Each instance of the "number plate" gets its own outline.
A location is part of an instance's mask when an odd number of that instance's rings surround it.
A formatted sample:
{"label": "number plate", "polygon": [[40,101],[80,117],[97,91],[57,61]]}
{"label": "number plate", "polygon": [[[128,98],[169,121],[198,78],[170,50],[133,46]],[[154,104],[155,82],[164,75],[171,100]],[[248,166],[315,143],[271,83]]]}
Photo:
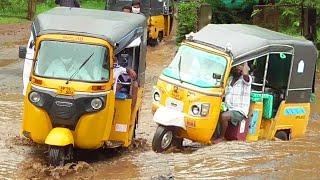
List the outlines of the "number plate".
{"label": "number plate", "polygon": [[183,110],[183,105],[184,105],[182,101],[177,100],[173,98],[169,98],[171,97],[167,98],[166,103],[166,107],[172,109],[176,110],[177,111],[182,112]]}
{"label": "number plate", "polygon": [[60,86],[57,92],[57,94],[68,95],[73,95],[74,94],[74,90],[70,87],[68,87]]}

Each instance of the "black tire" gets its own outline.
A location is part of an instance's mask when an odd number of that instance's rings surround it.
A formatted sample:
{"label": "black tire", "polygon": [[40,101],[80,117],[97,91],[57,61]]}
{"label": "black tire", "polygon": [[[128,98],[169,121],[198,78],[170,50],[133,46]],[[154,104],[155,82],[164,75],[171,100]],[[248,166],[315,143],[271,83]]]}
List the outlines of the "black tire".
{"label": "black tire", "polygon": [[167,128],[162,126],[158,126],[153,138],[152,145],[153,152],[154,151],[160,153],[166,151],[172,144],[174,138],[173,133],[172,131]]}
{"label": "black tire", "polygon": [[64,166],[67,162],[72,160],[73,158],[73,150],[71,145],[62,147],[58,146],[49,146],[48,157],[49,161],[49,165],[54,166]]}
{"label": "black tire", "polygon": [[150,47],[156,47],[154,46],[158,45],[158,40],[156,39],[151,39],[151,37],[148,41],[148,45],[152,46]]}
{"label": "black tire", "polygon": [[174,146],[179,149],[182,149],[183,147],[183,138],[173,137],[174,138],[172,144],[172,146]]}
{"label": "black tire", "polygon": [[275,137],[282,140],[287,141],[289,140],[289,137],[286,131],[284,131],[280,130],[282,131],[277,131],[277,134],[276,132]]}

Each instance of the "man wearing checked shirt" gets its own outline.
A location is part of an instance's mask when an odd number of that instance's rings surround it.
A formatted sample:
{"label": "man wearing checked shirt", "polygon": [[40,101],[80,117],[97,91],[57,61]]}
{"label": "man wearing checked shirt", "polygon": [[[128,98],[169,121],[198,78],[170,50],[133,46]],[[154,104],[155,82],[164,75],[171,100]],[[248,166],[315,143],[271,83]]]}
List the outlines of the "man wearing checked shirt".
{"label": "man wearing checked shirt", "polygon": [[237,126],[239,122],[240,122],[245,118],[247,118],[249,112],[250,102],[250,98],[252,78],[249,74],[249,68],[247,63],[243,63],[232,68],[231,72],[231,76],[228,81],[225,94],[225,103],[227,110],[220,114],[219,122],[222,126],[222,130],[220,136],[213,143],[218,143],[224,140],[226,131],[230,121],[231,125]]}

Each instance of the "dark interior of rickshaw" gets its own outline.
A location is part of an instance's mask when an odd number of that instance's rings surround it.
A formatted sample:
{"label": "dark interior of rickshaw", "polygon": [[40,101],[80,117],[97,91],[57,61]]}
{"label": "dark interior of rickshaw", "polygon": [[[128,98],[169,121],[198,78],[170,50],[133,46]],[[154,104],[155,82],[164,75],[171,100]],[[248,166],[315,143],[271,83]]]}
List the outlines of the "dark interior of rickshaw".
{"label": "dark interior of rickshaw", "polygon": [[[265,72],[268,55],[259,58],[249,61],[248,64],[250,68],[250,72],[249,72],[253,79],[251,97],[251,101],[263,101],[264,111],[263,115],[265,119],[270,119],[274,118],[277,112],[279,106],[281,102],[285,99],[289,76],[290,72],[292,56],[291,54],[277,53],[269,54],[268,68]],[[263,87],[265,74],[266,72],[265,88],[263,93]]]}
{"label": "dark interior of rickshaw", "polygon": [[[138,74],[139,65],[140,47],[141,46],[136,46],[138,47],[134,47],[126,48],[116,55],[116,56],[118,60],[118,64],[123,67],[132,69]],[[121,91],[116,94],[119,95],[115,98],[120,99],[127,99],[132,97],[131,91],[132,85],[132,81],[128,75],[126,74],[122,74],[118,79],[118,83],[120,83],[122,87],[120,90]]]}

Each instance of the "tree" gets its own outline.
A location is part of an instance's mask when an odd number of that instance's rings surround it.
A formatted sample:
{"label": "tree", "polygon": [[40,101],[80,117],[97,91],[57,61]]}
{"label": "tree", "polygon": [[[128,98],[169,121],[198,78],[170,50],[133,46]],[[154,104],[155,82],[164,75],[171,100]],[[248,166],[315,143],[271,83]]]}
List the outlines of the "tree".
{"label": "tree", "polygon": [[36,2],[38,1],[34,0],[28,0],[28,11],[27,18],[28,20],[32,20],[34,18],[36,11]]}

